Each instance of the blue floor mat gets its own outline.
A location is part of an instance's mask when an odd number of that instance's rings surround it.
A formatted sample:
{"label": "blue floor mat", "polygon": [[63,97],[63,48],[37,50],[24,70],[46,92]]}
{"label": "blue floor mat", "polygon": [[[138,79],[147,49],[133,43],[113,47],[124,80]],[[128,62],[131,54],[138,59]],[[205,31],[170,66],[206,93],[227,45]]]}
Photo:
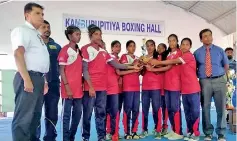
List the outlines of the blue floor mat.
{"label": "blue floor mat", "polygon": [[[12,141],[11,136],[11,126],[12,118],[9,118],[5,119],[0,119],[0,140],[3,141]],[[97,141],[97,136],[96,132],[94,116],[92,117],[91,126],[92,124],[91,132],[91,136],[90,141]],[[226,132],[227,141],[235,141],[236,139],[236,134],[233,134],[227,127],[227,134]],[[57,141],[62,141],[61,122],[62,124],[60,117],[58,122],[57,127],[58,134]],[[149,121],[148,125],[149,129],[149,132],[151,132],[154,126],[154,122],[153,121],[151,113],[149,116]],[[213,125],[215,126],[216,124],[216,111],[212,110],[211,113],[212,117],[211,117]],[[76,137],[76,141],[81,141],[81,123],[78,128],[78,129]],[[184,116],[184,113],[182,113],[182,120],[183,126],[182,124],[184,134],[186,134],[186,124]],[[139,139],[142,141],[158,141],[151,136],[148,137],[144,139]],[[120,122],[120,135],[123,135],[123,129],[122,122]],[[203,135],[201,125],[201,121],[200,123],[201,139],[199,140],[203,140]],[[141,117],[140,115],[139,122],[140,120],[139,129],[139,134],[141,131]],[[42,132],[43,134],[45,130],[44,131],[43,117],[41,121],[42,123]],[[168,139],[163,138],[159,141],[168,141]],[[123,139],[121,139],[121,141],[126,141]],[[214,138],[214,141],[218,139]],[[42,136],[44,134],[40,135]],[[214,136],[216,136],[215,133]]]}

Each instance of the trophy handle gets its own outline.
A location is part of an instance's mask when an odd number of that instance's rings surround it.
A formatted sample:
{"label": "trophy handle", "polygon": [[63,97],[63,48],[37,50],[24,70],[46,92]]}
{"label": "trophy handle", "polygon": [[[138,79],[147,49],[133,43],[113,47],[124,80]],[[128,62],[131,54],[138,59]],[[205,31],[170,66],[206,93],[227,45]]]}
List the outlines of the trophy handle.
{"label": "trophy handle", "polygon": [[145,47],[146,42],[146,38],[143,38],[142,41],[143,43],[141,47],[142,51],[142,56],[145,56],[146,50],[146,45]]}

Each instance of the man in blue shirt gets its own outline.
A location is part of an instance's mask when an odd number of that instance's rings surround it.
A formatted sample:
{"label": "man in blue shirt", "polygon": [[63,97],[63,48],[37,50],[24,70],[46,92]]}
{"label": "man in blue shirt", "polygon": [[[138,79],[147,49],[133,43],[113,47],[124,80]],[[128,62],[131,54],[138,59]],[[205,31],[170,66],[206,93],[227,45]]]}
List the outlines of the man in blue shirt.
{"label": "man in blue shirt", "polygon": [[236,73],[236,60],[234,60],[233,55],[233,50],[234,52],[233,48],[228,47],[228,48],[225,49],[225,52],[228,58],[229,62],[229,69],[231,69],[235,70]]}
{"label": "man in blue shirt", "polygon": [[199,34],[200,39],[203,44],[203,46],[196,50],[194,53],[197,63],[197,71],[201,87],[201,94],[202,116],[202,125],[205,136],[204,140],[207,141],[212,140],[212,136],[214,129],[213,125],[211,124],[210,111],[212,96],[214,99],[217,115],[217,123],[216,132],[218,136],[218,141],[225,141],[226,119],[225,111],[226,101],[226,94],[227,90],[226,83],[227,83],[224,76],[228,70],[229,62],[227,57],[223,49],[211,43],[213,40],[212,35],[212,31],[209,29],[203,29]]}
{"label": "man in blue shirt", "polygon": [[[59,53],[61,49],[61,46],[56,43],[50,36],[51,32],[50,28],[50,24],[45,19],[44,22],[39,29],[41,33],[42,38],[47,46],[47,49],[49,53],[50,57],[50,66],[49,71],[46,76],[47,77],[48,85],[49,89],[47,94],[44,97],[45,117],[45,126],[46,130],[44,138],[44,141],[56,141],[57,134],[56,130],[56,126],[58,118],[58,104],[60,96],[60,92],[59,91],[60,87],[59,72],[59,65],[57,59]],[[39,141],[41,131],[40,130],[41,126],[39,126],[38,131],[37,137]]]}

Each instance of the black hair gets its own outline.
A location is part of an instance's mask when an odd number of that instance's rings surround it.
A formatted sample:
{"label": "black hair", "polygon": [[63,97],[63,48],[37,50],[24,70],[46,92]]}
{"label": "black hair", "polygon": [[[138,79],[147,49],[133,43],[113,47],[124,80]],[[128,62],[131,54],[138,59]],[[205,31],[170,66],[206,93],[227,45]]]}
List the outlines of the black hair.
{"label": "black hair", "polygon": [[44,20],[44,24],[50,25],[50,23],[46,20]]}
{"label": "black hair", "polygon": [[88,33],[90,38],[91,38],[93,33],[97,31],[103,32],[101,30],[101,29],[97,26],[93,24],[92,24],[88,26]]}
{"label": "black hair", "polygon": [[183,38],[181,42],[182,45],[183,41],[188,41],[191,47],[192,46],[192,42],[191,39],[186,37],[187,38]]}
{"label": "black hair", "polygon": [[127,49],[128,47],[132,42],[135,46],[137,44],[132,40],[128,40],[130,41],[127,41],[126,46]]}
{"label": "black hair", "polygon": [[69,25],[65,31],[65,34],[68,40],[70,40],[69,37],[69,33],[71,36],[74,32],[78,31],[82,32],[81,31],[78,27],[74,26],[71,25],[70,27]]}
{"label": "black hair", "polygon": [[229,47],[228,46],[225,50],[225,52],[230,51],[234,51],[233,48]]}
{"label": "black hair", "polygon": [[146,46],[148,42],[151,42],[154,46],[155,48],[153,54],[153,58],[156,59],[158,58],[158,52],[156,50],[156,45],[154,40],[150,39],[146,41]]}
{"label": "black hair", "polygon": [[[74,26],[71,25],[70,27],[69,25],[65,31],[66,38],[70,41],[69,35],[71,35],[75,32],[77,31],[81,32],[81,31],[78,27]],[[75,47],[79,50],[79,53],[82,57],[81,49],[80,51],[78,44],[77,46],[77,43]]]}
{"label": "black hair", "polygon": [[[169,38],[174,37],[176,39],[177,43],[177,47],[179,50],[178,37],[176,34],[170,34],[168,37],[168,41],[169,39]],[[169,46],[168,48],[164,53],[166,56],[166,58],[171,51],[171,48]]]}
{"label": "black hair", "polygon": [[113,42],[112,40],[111,47],[112,49],[116,44],[120,44],[121,46],[121,44],[118,40],[114,40]]}
{"label": "black hair", "polygon": [[158,55],[161,55],[161,60],[163,61],[164,59],[165,61],[168,55],[167,48],[166,44],[162,43],[161,43],[157,46],[161,46],[166,50],[160,54]]}
{"label": "black hair", "polygon": [[27,3],[24,8],[24,13],[27,13],[32,11],[33,9],[33,7],[39,8],[43,10],[44,10],[44,7],[36,3],[30,2],[31,3]]}
{"label": "black hair", "polygon": [[212,35],[212,31],[209,29],[204,29],[202,30],[201,30],[199,34],[200,40],[202,40],[202,37],[203,33],[210,32],[211,32]]}

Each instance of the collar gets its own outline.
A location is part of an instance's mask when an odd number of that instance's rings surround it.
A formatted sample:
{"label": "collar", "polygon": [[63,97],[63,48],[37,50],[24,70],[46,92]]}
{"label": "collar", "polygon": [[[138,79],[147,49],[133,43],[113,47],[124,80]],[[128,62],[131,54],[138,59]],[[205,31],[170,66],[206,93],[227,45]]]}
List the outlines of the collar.
{"label": "collar", "polygon": [[54,43],[54,40],[53,39],[49,37],[49,42],[47,43]]}
{"label": "collar", "polygon": [[113,53],[110,53],[117,58],[118,60],[119,58],[119,56],[117,54]]}
{"label": "collar", "polygon": [[232,58],[232,59],[228,61],[230,62],[237,62]]}
{"label": "collar", "polygon": [[30,28],[36,30],[36,29],[32,24],[27,21],[25,21],[25,25]]}
{"label": "collar", "polygon": [[[214,45],[212,43],[209,48],[212,49]],[[206,51],[206,46],[204,45],[203,46],[203,47]]]}
{"label": "collar", "polygon": [[177,54],[178,48],[176,51],[168,53],[170,54],[168,55],[173,55]]}

